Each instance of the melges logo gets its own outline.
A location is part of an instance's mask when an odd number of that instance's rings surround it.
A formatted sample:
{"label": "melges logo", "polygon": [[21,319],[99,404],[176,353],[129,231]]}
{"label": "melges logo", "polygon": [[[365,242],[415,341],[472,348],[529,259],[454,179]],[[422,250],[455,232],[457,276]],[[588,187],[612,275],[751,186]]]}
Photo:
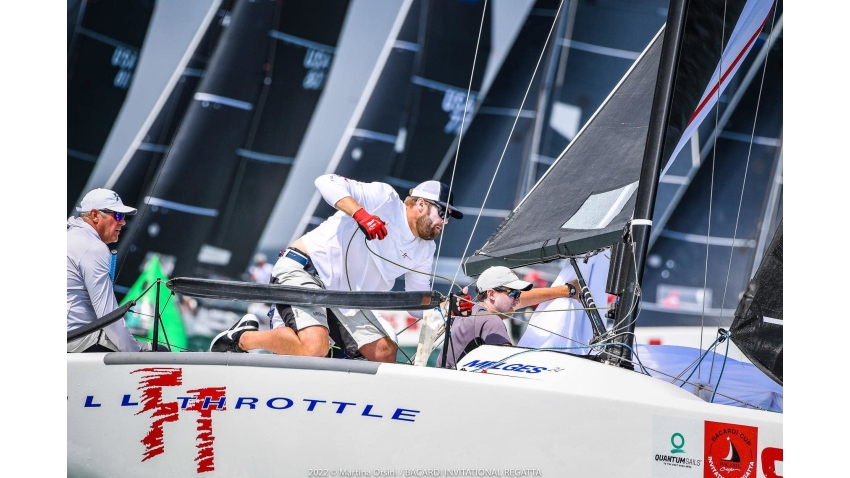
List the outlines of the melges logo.
{"label": "melges logo", "polygon": [[480,370],[483,372],[490,370],[499,370],[528,373],[533,374],[539,373],[545,371],[551,371],[556,372],[562,370],[561,368],[549,370],[547,367],[534,365],[517,363],[507,363],[499,361],[493,361],[473,360],[465,364],[459,365],[459,370],[473,369],[472,371],[476,371]]}
{"label": "melges logo", "polygon": [[733,424],[705,421],[705,457],[706,465],[704,473],[705,478],[747,478],[756,476],[757,464],[757,446],[758,428]]}

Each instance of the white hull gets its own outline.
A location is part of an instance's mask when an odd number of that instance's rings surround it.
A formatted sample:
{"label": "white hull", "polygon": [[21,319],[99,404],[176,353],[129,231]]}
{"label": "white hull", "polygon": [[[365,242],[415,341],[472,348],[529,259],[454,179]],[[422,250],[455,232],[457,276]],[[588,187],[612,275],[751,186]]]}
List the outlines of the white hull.
{"label": "white hull", "polygon": [[[553,352],[484,346],[462,359],[461,367],[480,362],[505,363],[483,373],[343,360],[266,355],[202,353],[68,354],[68,476],[77,476],[299,476],[430,476],[503,476],[512,476],[510,471],[525,470],[520,476],[601,476],[605,477],[710,476],[709,465],[729,456],[729,436],[744,468],[753,467],[750,477],[766,477],[765,466],[775,466],[781,474],[782,414],[708,403],[674,385],[622,369]],[[147,391],[150,405],[161,403],[162,434],[159,448],[153,408],[145,412],[142,392]],[[213,398],[205,411],[201,402],[181,397],[199,397],[206,393]],[[145,385],[143,376],[164,376],[162,383]],[[223,410],[215,405],[219,396],[225,397]]]}

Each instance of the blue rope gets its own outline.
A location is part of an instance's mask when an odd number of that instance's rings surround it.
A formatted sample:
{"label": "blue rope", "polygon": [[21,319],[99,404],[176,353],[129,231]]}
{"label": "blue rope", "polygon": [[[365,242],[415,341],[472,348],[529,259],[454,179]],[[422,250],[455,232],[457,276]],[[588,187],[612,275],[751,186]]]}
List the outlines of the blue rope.
{"label": "blue rope", "polygon": [[109,273],[110,280],[114,285],[115,276],[115,272],[117,260],[117,251],[113,249],[113,250],[109,251],[111,252],[110,266]]}
{"label": "blue rope", "polygon": [[[680,386],[681,388],[686,384],[693,374],[699,367],[703,359],[704,359],[708,352],[712,350],[716,345],[719,339],[719,336],[706,350],[700,357],[697,362],[693,369],[686,379],[683,382]],[[727,346],[728,349],[728,343]]]}

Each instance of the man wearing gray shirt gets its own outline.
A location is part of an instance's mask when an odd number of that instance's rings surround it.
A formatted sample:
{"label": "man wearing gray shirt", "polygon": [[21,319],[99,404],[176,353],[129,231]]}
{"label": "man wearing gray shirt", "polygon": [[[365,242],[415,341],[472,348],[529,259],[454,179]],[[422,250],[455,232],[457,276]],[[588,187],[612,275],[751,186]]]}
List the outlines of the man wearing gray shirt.
{"label": "man wearing gray shirt", "polygon": [[[121,229],[126,223],[125,216],[135,214],[138,210],[124,205],[118,195],[114,191],[98,188],[87,193],[78,207],[79,217],[69,217],[67,228],[67,331],[73,330],[104,316],[118,307],[110,275],[111,254],[107,244],[117,242]],[[137,342],[122,318],[109,326],[73,341],[67,344],[67,352],[109,352],[114,351],[137,352],[142,350],[141,344]]]}
{"label": "man wearing gray shirt", "polygon": [[[451,328],[446,359],[447,368],[455,368],[457,362],[474,349],[482,345],[512,345],[503,319],[510,318],[507,314],[517,309],[536,305],[542,302],[561,297],[571,297],[575,292],[577,284],[568,283],[562,286],[533,289],[533,283],[521,280],[509,267],[495,266],[487,269],[479,277],[476,283],[477,294],[471,315],[467,317],[455,317]],[[443,367],[441,351],[436,367]]]}

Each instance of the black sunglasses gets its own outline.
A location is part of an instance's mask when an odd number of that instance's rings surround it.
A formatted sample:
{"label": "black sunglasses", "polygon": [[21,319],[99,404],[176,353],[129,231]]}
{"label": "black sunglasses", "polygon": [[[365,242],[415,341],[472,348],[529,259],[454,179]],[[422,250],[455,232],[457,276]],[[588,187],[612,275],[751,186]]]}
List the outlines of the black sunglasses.
{"label": "black sunglasses", "polygon": [[119,222],[126,218],[126,214],[125,213],[108,210],[101,210],[99,211],[113,216],[115,220]]}
{"label": "black sunglasses", "polygon": [[443,206],[430,200],[426,199],[423,198],[423,200],[435,207],[436,207],[438,211],[438,215],[442,218],[444,218],[448,219],[448,215],[446,213],[446,208]]}
{"label": "black sunglasses", "polygon": [[518,289],[514,289],[503,287],[494,288],[494,290],[498,292],[503,292],[507,294],[510,298],[514,300],[519,299],[520,296],[522,291]]}

